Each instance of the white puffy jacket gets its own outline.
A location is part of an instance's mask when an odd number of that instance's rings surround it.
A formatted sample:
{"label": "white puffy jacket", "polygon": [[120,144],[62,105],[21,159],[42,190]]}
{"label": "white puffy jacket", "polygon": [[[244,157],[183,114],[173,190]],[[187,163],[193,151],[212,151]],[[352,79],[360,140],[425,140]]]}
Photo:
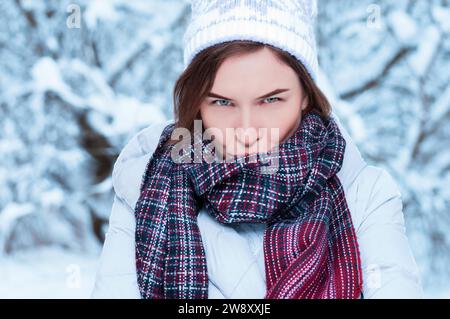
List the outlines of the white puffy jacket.
{"label": "white puffy jacket", "polygon": [[[342,126],[338,118],[334,115],[347,142],[343,165],[338,175],[343,186],[358,240],[363,271],[363,298],[423,298],[423,293],[418,268],[411,251],[405,232],[401,195],[395,182],[385,170],[366,164],[346,131]],[[115,193],[109,224],[97,271],[92,298],[140,298],[137,282],[135,259],[135,225],[134,208],[139,196],[140,185],[148,160],[155,149],[163,128],[171,121],[147,127],[136,134],[123,149],[114,165],[112,176]],[[265,291],[265,279],[264,260],[262,246],[263,224],[232,226],[226,226],[219,223],[204,210],[199,212],[198,222],[206,254],[209,280],[209,298],[263,298]]]}

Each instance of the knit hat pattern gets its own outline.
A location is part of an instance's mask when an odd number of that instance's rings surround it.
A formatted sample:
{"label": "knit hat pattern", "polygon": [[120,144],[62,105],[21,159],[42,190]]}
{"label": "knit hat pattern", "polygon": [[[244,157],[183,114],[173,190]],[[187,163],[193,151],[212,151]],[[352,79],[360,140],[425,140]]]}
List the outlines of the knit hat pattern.
{"label": "knit hat pattern", "polygon": [[188,66],[199,52],[208,47],[224,42],[236,40],[250,40],[271,45],[286,51],[298,59],[305,67],[313,79],[317,80],[318,62],[316,44],[314,32],[317,13],[317,0],[190,0],[191,6],[191,20],[183,37],[184,51],[184,68]]}

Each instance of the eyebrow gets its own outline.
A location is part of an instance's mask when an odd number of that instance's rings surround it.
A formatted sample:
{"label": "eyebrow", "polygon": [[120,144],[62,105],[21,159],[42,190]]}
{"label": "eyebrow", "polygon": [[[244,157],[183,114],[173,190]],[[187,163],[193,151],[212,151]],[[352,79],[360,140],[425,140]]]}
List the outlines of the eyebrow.
{"label": "eyebrow", "polygon": [[[256,99],[262,99],[268,97],[269,97],[276,94],[286,92],[284,91],[289,91],[289,89],[277,89],[273,91],[272,91],[261,96]],[[233,101],[233,99],[228,98],[212,92],[211,92],[206,96],[210,97],[224,99],[228,100]]]}

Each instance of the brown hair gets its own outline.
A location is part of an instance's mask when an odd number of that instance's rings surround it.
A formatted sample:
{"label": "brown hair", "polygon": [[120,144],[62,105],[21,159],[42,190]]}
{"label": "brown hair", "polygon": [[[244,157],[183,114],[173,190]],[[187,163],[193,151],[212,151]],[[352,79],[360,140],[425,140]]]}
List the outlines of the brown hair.
{"label": "brown hair", "polygon": [[250,53],[257,51],[266,47],[270,48],[280,60],[290,66],[298,75],[300,82],[308,97],[309,104],[304,112],[315,112],[324,119],[328,118],[331,111],[331,107],[329,102],[326,97],[313,80],[301,62],[289,53],[270,45],[254,41],[240,40],[234,40],[221,43],[208,47],[195,56],[190,64],[179,77],[175,84],[173,96],[173,100],[175,119],[175,127],[182,128],[186,128],[192,132],[195,119],[200,119],[200,106],[202,102],[212,88],[217,71],[226,58],[236,55]]}

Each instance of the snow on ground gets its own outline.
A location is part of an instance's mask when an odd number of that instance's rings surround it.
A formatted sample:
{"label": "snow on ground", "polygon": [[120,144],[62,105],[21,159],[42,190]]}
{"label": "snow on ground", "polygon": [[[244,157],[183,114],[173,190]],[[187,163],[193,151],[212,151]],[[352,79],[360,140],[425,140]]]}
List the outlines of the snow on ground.
{"label": "snow on ground", "polygon": [[[60,298],[63,299],[83,299],[90,298],[90,294],[93,288],[100,253],[93,255],[87,255],[72,252],[55,247],[50,247],[32,251],[17,253],[8,257],[3,257],[0,261],[0,299],[18,298],[33,299],[37,298],[50,299]],[[446,289],[440,290],[434,287],[425,287],[425,298],[450,298],[450,287]]]}
{"label": "snow on ground", "polygon": [[92,290],[99,256],[101,254],[91,256],[72,252],[55,247],[48,247],[30,251],[17,253],[11,256],[1,258],[0,263],[0,299],[18,298],[33,299],[37,298],[50,299],[60,298],[63,299],[80,299],[89,298]]}
{"label": "snow on ground", "polygon": [[425,296],[426,298],[445,299],[450,299],[450,287],[447,287],[447,288],[443,290],[433,289],[430,288],[425,290]]}

